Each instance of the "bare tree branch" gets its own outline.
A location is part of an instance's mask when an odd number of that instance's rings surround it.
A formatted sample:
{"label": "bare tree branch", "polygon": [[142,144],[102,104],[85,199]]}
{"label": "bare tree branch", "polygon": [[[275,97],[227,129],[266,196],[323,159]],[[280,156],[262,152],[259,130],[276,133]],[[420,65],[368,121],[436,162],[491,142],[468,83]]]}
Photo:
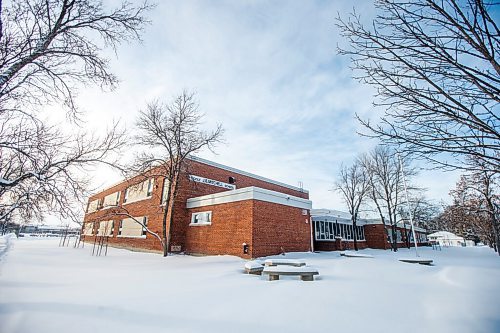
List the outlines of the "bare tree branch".
{"label": "bare tree branch", "polygon": [[385,108],[385,114],[375,123],[357,117],[368,131],[362,135],[378,138],[385,144],[398,146],[398,150],[427,159],[441,167],[468,169],[467,157],[474,156],[482,160],[487,169],[496,172],[500,169],[500,116],[498,106],[500,99],[500,67],[498,58],[500,35],[499,29],[489,13],[497,8],[499,3],[477,0],[466,1],[446,0],[441,1],[425,0],[414,1],[394,0],[377,0],[376,5],[379,12],[370,29],[364,26],[355,12],[348,19],[338,18],[336,23],[351,47],[339,50],[339,54],[350,56],[355,76],[359,81],[373,86],[377,89],[375,105]]}

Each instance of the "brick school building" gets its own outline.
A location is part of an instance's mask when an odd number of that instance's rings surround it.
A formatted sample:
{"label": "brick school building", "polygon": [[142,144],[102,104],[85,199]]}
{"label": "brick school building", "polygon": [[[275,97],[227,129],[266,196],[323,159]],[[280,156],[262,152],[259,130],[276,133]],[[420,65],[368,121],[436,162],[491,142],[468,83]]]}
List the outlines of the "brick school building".
{"label": "brick school building", "polygon": [[[306,190],[203,159],[191,157],[188,163],[188,174],[181,178],[177,195],[174,202],[174,216],[171,228],[171,236],[170,251],[209,255],[226,254],[249,258],[265,256],[283,252],[306,251],[312,250],[310,212],[312,205]],[[108,243],[112,246],[161,251],[161,243],[155,236],[147,232],[136,220],[140,221],[160,236],[162,232],[162,220],[169,183],[161,177],[149,177],[141,175],[115,185],[89,198],[82,231],[85,242],[93,242],[97,236],[106,236]]]}
{"label": "brick school building", "polygon": [[[171,229],[170,252],[213,255],[229,254],[247,258],[254,258],[288,252],[329,251],[352,249],[354,233],[356,233],[359,249],[372,248],[387,249],[391,247],[392,232],[378,220],[360,219],[355,231],[348,214],[336,210],[318,209],[312,210],[312,203],[306,190],[193,156],[188,162],[188,172],[180,180],[178,194],[173,202],[174,214]],[[82,231],[84,241],[93,242],[102,236],[112,246],[146,250],[162,251],[161,241],[135,221],[141,221],[148,229],[161,236],[166,194],[170,187],[163,177],[141,175],[115,185],[89,198]],[[397,225],[396,235],[398,248],[405,246],[407,240],[413,241],[409,225]],[[425,229],[416,228],[417,241],[421,246],[427,243]]]}

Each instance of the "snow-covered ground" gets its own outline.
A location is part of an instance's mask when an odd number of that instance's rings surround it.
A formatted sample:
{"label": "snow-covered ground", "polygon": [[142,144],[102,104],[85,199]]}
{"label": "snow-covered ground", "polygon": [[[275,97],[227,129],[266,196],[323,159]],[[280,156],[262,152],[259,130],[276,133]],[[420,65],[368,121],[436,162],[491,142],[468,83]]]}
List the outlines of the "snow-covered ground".
{"label": "snow-covered ground", "polygon": [[312,282],[301,281],[296,277],[287,277],[279,281],[266,281],[264,277],[243,274],[244,259],[230,256],[197,257],[178,255],[164,258],[156,254],[140,253],[110,248],[107,257],[91,257],[91,246],[80,249],[58,247],[58,239],[11,239],[8,247],[5,238],[0,238],[0,318],[0,332],[51,332],[91,333],[106,332],[293,332],[440,332],[500,332],[500,259],[489,248],[444,248],[441,252],[422,248],[422,256],[435,259],[435,266],[425,266],[398,262],[398,258],[412,256],[411,252],[402,249],[397,255],[388,251],[366,250],[360,251],[375,258],[345,258],[336,253],[289,253],[285,258],[300,259],[317,268],[321,274]]}

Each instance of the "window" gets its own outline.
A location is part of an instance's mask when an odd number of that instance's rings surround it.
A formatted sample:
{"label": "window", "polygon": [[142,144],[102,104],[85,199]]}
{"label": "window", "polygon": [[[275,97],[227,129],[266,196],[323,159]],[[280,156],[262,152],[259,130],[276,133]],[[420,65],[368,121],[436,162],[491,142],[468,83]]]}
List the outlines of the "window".
{"label": "window", "polygon": [[152,179],[148,179],[147,193],[147,197],[153,196],[152,195],[154,180],[151,178]]}
{"label": "window", "polygon": [[104,197],[103,204],[103,208],[114,206],[118,206],[120,197],[120,192],[118,191],[119,192],[115,192]]}
{"label": "window", "polygon": [[146,229],[147,227],[148,220],[147,217],[143,217],[143,223],[144,227],[142,229],[142,236],[144,236],[145,237],[147,233]]}
{"label": "window", "polygon": [[364,228],[362,226],[358,226],[356,227],[357,231],[357,239],[365,239],[364,232]]}
{"label": "window", "polygon": [[99,226],[97,235],[100,236],[113,236],[113,221],[111,220],[107,221],[103,221],[99,222]]}
{"label": "window", "polygon": [[[353,240],[354,234],[354,229],[352,225],[345,224],[332,221],[314,221],[315,231],[315,239],[318,240],[334,241],[336,236],[340,237],[345,240]],[[357,226],[356,229],[357,240],[365,240],[364,230],[364,226]]]}
{"label": "window", "polygon": [[[332,221],[314,221],[315,233],[314,233],[316,240],[329,241],[335,241],[335,236],[340,237],[345,240],[354,240],[354,229],[352,225],[348,224],[339,223]],[[363,226],[356,226],[356,240],[365,240],[365,230]]]}
{"label": "window", "polygon": [[84,226],[83,231],[83,235],[93,235],[93,223],[85,223]]}
{"label": "window", "polygon": [[170,184],[169,180],[165,178],[163,184],[162,194],[161,203],[162,205],[165,204],[168,196],[168,194],[170,190]]}
{"label": "window", "polygon": [[141,238],[145,238],[146,236],[145,228],[142,226],[147,224],[147,216],[142,216],[140,217],[130,218],[126,218],[120,221],[119,236],[120,237]]}
{"label": "window", "polygon": [[154,179],[152,178],[139,183],[128,187],[125,191],[124,199],[123,203],[128,203],[142,200],[148,198],[152,196],[153,187],[154,183]]}
{"label": "window", "polygon": [[210,211],[206,211],[208,212],[203,212],[193,213],[192,216],[190,225],[192,226],[201,225],[210,225],[212,221],[212,212]]}
{"label": "window", "polygon": [[87,209],[87,213],[91,213],[97,211],[99,207],[99,201],[100,200],[96,199],[90,202],[89,203]]}
{"label": "window", "polygon": [[389,228],[386,229],[389,239],[388,237],[388,242],[392,243],[393,241],[393,239],[392,230]]}

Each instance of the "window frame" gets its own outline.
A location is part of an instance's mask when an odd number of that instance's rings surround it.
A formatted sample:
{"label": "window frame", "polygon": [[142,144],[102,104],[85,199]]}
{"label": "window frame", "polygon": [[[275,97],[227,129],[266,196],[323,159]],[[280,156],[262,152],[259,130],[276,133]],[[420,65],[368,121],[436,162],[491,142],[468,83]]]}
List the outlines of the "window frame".
{"label": "window frame", "polygon": [[[141,182],[128,186],[125,190],[123,205],[124,205],[150,199],[152,198],[152,194],[154,190],[154,185],[155,181],[154,177],[151,177]],[[130,197],[129,190],[132,188],[137,186],[142,186],[140,187],[146,186],[145,195],[144,197],[141,197],[130,200],[129,195]]]}
{"label": "window frame", "polygon": [[356,226],[356,232],[352,225],[343,223],[338,223],[338,221],[318,220],[314,220],[314,228],[315,226],[314,239],[316,241],[327,241],[334,242],[337,237],[341,237],[342,240],[347,241],[354,241],[354,231],[358,237],[357,236],[357,241],[366,241],[364,230],[364,226]]}
{"label": "window frame", "polygon": [[[191,220],[189,226],[207,226],[212,224],[213,219],[212,215],[212,211],[204,211],[200,212],[195,212],[191,214]],[[207,214],[208,218],[209,216],[209,221],[199,222],[193,222],[195,221],[195,217],[203,214]]]}
{"label": "window frame", "polygon": [[[126,238],[145,239],[147,236],[147,231],[145,231],[145,229],[143,225],[147,226],[148,218],[147,216],[139,216],[137,217],[128,217],[124,218],[119,221],[119,229],[117,237],[122,238]],[[141,226],[141,231],[140,235],[123,235],[123,221],[129,219],[133,221],[133,223],[137,224]],[[141,220],[142,218],[142,225],[136,221],[134,220]]]}

